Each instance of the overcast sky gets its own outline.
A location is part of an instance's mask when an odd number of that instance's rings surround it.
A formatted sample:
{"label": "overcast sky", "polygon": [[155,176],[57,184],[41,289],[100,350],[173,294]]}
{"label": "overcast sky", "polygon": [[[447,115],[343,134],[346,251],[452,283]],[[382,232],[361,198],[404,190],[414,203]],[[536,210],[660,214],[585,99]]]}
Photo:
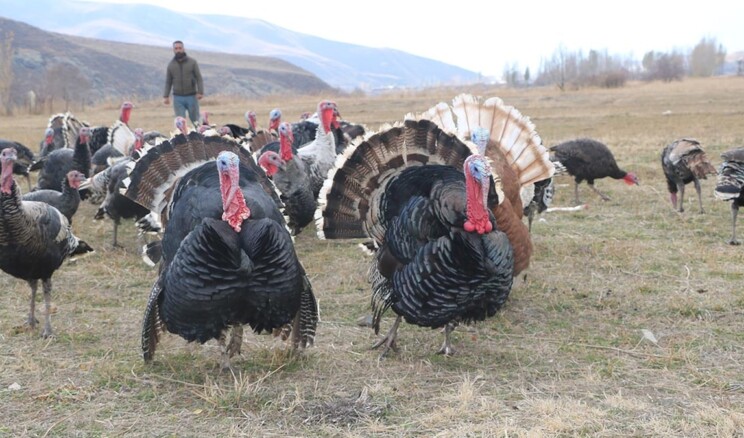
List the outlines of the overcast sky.
{"label": "overcast sky", "polygon": [[534,72],[542,59],[548,59],[560,46],[569,51],[607,50],[610,55],[625,55],[640,60],[647,51],[690,50],[704,37],[715,38],[729,53],[744,50],[744,0],[710,0],[702,2],[677,2],[645,0],[603,1],[552,0],[514,1],[461,0],[447,1],[376,0],[367,2],[353,1],[328,1],[268,0],[239,2],[226,0],[93,0],[105,2],[151,4],[186,13],[239,16],[264,20],[287,29],[336,41],[381,48],[391,48],[456,65],[489,76],[501,77],[505,65],[517,65],[520,71],[529,66]]}

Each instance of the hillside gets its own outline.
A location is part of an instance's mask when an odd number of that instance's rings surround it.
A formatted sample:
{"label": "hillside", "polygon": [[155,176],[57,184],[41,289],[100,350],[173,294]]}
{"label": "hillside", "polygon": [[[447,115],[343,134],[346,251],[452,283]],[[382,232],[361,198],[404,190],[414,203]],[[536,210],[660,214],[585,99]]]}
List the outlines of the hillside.
{"label": "hillside", "polygon": [[[205,7],[205,14],[188,14],[145,4],[119,4],[88,2],[69,0],[0,0],[0,15],[54,32],[97,39],[167,47],[175,39],[183,40],[188,48],[210,51],[274,57],[288,62],[312,73],[333,87],[348,90],[358,89],[368,90],[393,87],[416,87],[473,83],[481,79],[477,73],[457,66],[388,48],[375,48],[329,40],[283,28],[263,20],[229,16],[218,9]],[[317,25],[334,25],[331,21]],[[287,13],[302,14],[298,10]]]}
{"label": "hillside", "polygon": [[[29,91],[34,91],[40,100],[53,96],[60,100],[66,95],[73,101],[91,103],[111,98],[151,98],[160,96],[163,90],[165,66],[172,56],[171,48],[134,44],[120,43],[66,35],[45,31],[17,21],[0,18],[0,36],[4,40],[12,34],[14,83],[11,88],[11,99],[16,105],[24,104]],[[223,94],[247,97],[289,93],[308,94],[331,90],[330,86],[312,74],[285,61],[273,58],[189,50],[188,45],[186,50],[200,62],[207,95]]]}

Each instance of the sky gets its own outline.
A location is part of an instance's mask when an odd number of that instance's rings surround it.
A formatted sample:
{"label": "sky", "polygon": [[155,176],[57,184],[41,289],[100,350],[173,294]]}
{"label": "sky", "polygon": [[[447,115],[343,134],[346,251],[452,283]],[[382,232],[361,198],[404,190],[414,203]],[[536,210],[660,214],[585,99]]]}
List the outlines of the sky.
{"label": "sky", "polygon": [[730,53],[744,50],[744,0],[710,0],[703,2],[687,2],[622,0],[616,2],[565,0],[561,1],[541,0],[504,2],[496,0],[431,0],[317,1],[282,0],[278,1],[184,0],[90,0],[100,2],[150,4],[186,13],[237,16],[260,19],[290,30],[341,42],[379,48],[390,48],[441,61],[489,76],[501,77],[506,65],[522,71],[527,67],[536,72],[542,59],[549,59],[560,47],[570,52],[596,50],[639,60],[649,51],[669,52],[673,50],[689,51],[703,38],[713,38]]}

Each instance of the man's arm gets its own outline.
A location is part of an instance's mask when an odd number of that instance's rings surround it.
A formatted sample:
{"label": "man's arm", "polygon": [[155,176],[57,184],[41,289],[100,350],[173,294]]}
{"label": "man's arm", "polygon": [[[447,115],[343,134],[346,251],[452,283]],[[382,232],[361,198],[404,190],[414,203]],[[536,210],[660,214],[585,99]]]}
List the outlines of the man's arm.
{"label": "man's arm", "polygon": [[173,81],[173,77],[171,73],[169,67],[170,63],[166,69],[166,75],[165,88],[163,96],[164,100],[164,104],[168,104]]}
{"label": "man's arm", "polygon": [[194,65],[194,75],[196,79],[197,89],[197,99],[201,99],[203,97],[204,93],[204,89],[202,75],[201,75],[198,63],[195,60]]}

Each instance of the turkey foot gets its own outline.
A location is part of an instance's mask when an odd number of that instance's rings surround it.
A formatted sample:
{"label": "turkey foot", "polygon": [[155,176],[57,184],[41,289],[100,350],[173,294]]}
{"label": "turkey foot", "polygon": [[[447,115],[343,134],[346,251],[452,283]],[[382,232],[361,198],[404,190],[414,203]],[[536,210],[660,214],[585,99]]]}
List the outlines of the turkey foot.
{"label": "turkey foot", "polygon": [[393,325],[386,335],[372,346],[371,349],[375,349],[379,347],[385,345],[379,356],[380,359],[384,358],[390,349],[397,352],[398,350],[396,343],[397,335],[397,330],[400,324],[402,317],[398,316],[395,321]]}
{"label": "turkey foot", "polygon": [[451,332],[454,331],[456,324],[448,323],[444,329],[445,339],[440,350],[437,351],[437,354],[448,356],[452,356],[456,353],[455,349],[451,347],[450,336]]}

